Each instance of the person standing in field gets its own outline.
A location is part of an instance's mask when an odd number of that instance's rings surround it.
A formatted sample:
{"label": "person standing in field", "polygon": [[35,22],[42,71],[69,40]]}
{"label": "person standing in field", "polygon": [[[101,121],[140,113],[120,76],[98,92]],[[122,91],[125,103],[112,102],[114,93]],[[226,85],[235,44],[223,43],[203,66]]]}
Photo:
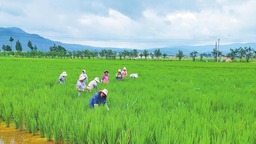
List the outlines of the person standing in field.
{"label": "person standing in field", "polygon": [[83,76],[87,79],[84,80],[84,82],[88,82],[88,77],[86,73],[86,70],[82,70],[82,72],[79,77],[79,78]]}
{"label": "person standing in field", "polygon": [[121,73],[124,78],[127,77],[128,73],[127,72],[126,67],[123,68]]}
{"label": "person standing in field", "polygon": [[123,77],[121,73],[121,69],[119,69],[116,75],[116,80],[122,80]]}
{"label": "person standing in field", "polygon": [[85,91],[86,87],[85,83],[84,82],[86,78],[85,76],[81,76],[81,78],[80,76],[76,84],[76,87],[78,91],[78,96],[80,96],[82,91]]}
{"label": "person standing in field", "polygon": [[106,89],[104,89],[94,94],[92,98],[90,99],[89,104],[91,108],[97,107],[102,104],[108,109],[106,110],[110,110],[107,104],[108,90]]}
{"label": "person standing in field", "polygon": [[104,83],[109,83],[109,73],[106,69],[106,72],[105,70],[101,80],[103,84]]}
{"label": "person standing in field", "polygon": [[61,83],[61,84],[66,82],[66,77],[67,75],[66,71],[63,71],[60,75],[58,79],[58,82]]}
{"label": "person standing in field", "polygon": [[96,88],[98,88],[97,83],[101,83],[100,82],[98,77],[95,77],[94,80],[91,81],[88,85],[86,89],[90,91],[94,88],[98,89]]}

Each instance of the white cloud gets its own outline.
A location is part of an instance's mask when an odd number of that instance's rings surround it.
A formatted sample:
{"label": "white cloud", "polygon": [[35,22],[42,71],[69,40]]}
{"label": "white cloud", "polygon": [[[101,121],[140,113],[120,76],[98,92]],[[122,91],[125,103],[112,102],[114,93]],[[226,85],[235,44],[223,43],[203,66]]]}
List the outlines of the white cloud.
{"label": "white cloud", "polygon": [[193,1],[183,0],[182,2],[176,3],[160,0],[157,4],[153,1],[131,1],[132,4],[122,2],[110,1],[108,3],[104,1],[91,1],[76,0],[72,1],[48,0],[43,1],[29,0],[20,2],[16,0],[4,1],[0,0],[0,16],[1,18],[0,25],[6,27],[19,27],[30,33],[36,33],[44,37],[65,42],[87,44],[98,46],[128,47],[135,48],[160,47],[166,46],[190,44],[196,45],[205,44],[212,44],[216,39],[221,38],[222,42],[252,42],[256,36],[256,21],[254,18],[256,1],[252,0],[197,0]]}

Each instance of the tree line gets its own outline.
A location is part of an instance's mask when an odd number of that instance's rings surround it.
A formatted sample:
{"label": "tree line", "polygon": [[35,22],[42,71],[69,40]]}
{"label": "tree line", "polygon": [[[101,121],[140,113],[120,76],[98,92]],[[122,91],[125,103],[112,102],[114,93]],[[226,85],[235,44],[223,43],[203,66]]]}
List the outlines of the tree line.
{"label": "tree line", "polygon": [[[16,51],[13,50],[13,44],[14,39],[11,37],[9,38],[10,44],[11,45],[4,45],[2,46],[2,50],[0,54],[2,56],[11,55],[23,57],[35,57],[58,58],[80,58],[82,59],[87,58],[89,59],[97,57],[109,59],[127,59],[134,58],[132,59],[141,58],[147,59],[149,58],[156,59],[163,58],[165,59],[168,55],[165,53],[161,53],[160,49],[157,49],[152,53],[147,50],[143,50],[143,52],[139,53],[138,50],[134,49],[130,51],[126,50],[125,50],[121,52],[117,52],[110,49],[106,50],[107,49],[103,49],[99,52],[95,50],[93,51],[87,50],[87,49],[79,51],[68,51],[63,47],[61,45],[57,45],[53,44],[53,46],[49,47],[49,51],[44,52],[42,51],[38,51],[38,49],[36,45],[33,46],[32,42],[28,40],[27,46],[31,49],[28,51],[23,51],[22,45],[21,44],[19,40],[16,41],[15,48]],[[247,63],[251,59],[256,57],[256,52],[253,48],[249,47],[243,47],[245,48],[240,47],[235,49],[230,49],[230,51],[227,55],[223,55],[222,52],[213,48],[213,49],[210,56],[214,58],[215,59],[213,60],[218,62],[220,57],[226,57],[230,59],[232,61],[238,57],[239,61],[245,60]],[[205,53],[200,54],[196,51],[195,50],[190,53],[189,57],[191,57],[192,61],[196,61],[196,57],[197,59],[198,57],[201,62],[206,55]],[[188,56],[184,55],[183,51],[179,50],[176,54],[175,56],[180,62],[184,57]]]}

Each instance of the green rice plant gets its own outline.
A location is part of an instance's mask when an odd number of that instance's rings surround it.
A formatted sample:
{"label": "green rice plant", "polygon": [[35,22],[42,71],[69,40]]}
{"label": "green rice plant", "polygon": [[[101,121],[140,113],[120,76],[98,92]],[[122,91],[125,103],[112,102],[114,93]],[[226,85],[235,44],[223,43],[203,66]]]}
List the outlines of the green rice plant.
{"label": "green rice plant", "polygon": [[24,121],[23,111],[23,107],[20,105],[16,103],[14,103],[13,108],[13,119],[15,126],[16,129],[22,130]]}
{"label": "green rice plant", "polygon": [[[59,143],[61,139],[61,129],[58,123],[56,121],[56,124],[55,122],[53,126],[52,124],[53,129],[53,133],[54,141],[57,143]],[[58,118],[58,120],[62,120],[60,119]]]}
{"label": "green rice plant", "polygon": [[[55,139],[56,143],[63,141],[66,143],[247,143],[252,144],[256,142],[255,104],[256,100],[254,95],[255,93],[256,79],[254,75],[255,71],[255,65],[251,63],[214,63],[210,62],[206,63],[202,62],[194,63],[187,61],[177,62],[179,61],[127,60],[121,60],[79,59],[26,59],[12,58],[0,59],[0,73],[2,77],[0,77],[0,116],[3,120],[16,123],[17,127],[22,123],[27,131],[33,133],[39,130],[40,136],[45,137],[49,140]],[[105,70],[109,71],[110,84],[99,84],[99,89],[84,93],[78,98],[75,85],[82,69],[86,69],[90,81],[96,76],[100,78]],[[93,109],[89,107],[88,102],[95,92],[104,88],[109,89],[109,95],[107,101],[111,111],[107,111],[105,107],[101,106]],[[139,78],[135,79],[127,78],[122,81],[115,81],[115,72],[125,66],[128,70],[128,74],[133,73],[139,73]],[[68,73],[67,82],[62,85],[57,83],[57,79],[60,73],[65,70]]]}
{"label": "green rice plant", "polygon": [[46,138],[48,141],[52,140],[53,134],[53,126],[52,128],[53,122],[53,118],[49,116],[46,116],[46,117],[45,121],[46,119],[45,123],[47,123],[45,126],[45,132]]}
{"label": "green rice plant", "polygon": [[7,127],[9,127],[12,119],[12,109],[11,104],[7,101],[9,100],[3,99],[4,102],[3,107],[2,115],[3,119],[4,120]]}
{"label": "green rice plant", "polygon": [[38,127],[39,133],[41,138],[45,137],[45,125],[47,125],[46,121],[44,119],[45,113],[40,113],[38,119]]}

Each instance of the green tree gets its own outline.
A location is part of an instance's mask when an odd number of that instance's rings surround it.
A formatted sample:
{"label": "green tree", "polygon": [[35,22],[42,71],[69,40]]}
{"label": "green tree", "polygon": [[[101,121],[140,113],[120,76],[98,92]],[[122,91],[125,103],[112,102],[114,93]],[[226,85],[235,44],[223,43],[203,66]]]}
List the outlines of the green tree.
{"label": "green tree", "polygon": [[202,61],[204,56],[204,54],[200,54],[200,61]]}
{"label": "green tree", "polygon": [[143,57],[143,53],[141,53],[139,55],[141,59]]}
{"label": "green tree", "polygon": [[6,51],[6,45],[3,45],[2,47],[3,51]]}
{"label": "green tree", "polygon": [[34,47],[35,52],[36,50],[37,52],[37,48],[38,49],[36,45]]}
{"label": "green tree", "polygon": [[90,60],[90,51],[87,49],[83,51],[84,56],[89,58]]}
{"label": "green tree", "polygon": [[176,58],[177,56],[180,62],[184,56],[185,56],[181,50],[180,49],[176,55]]}
{"label": "green tree", "polygon": [[134,58],[138,57],[138,51],[136,49],[132,49],[134,50],[131,52],[132,57]]}
{"label": "green tree", "polygon": [[237,53],[241,63],[242,59],[243,58],[244,58],[246,53],[245,49],[241,47],[237,49]]}
{"label": "green tree", "polygon": [[29,39],[27,46],[28,44],[28,46],[32,51],[34,49],[31,41]]}
{"label": "green tree", "polygon": [[120,61],[124,55],[123,52],[119,52],[118,54]]}
{"label": "green tree", "polygon": [[230,49],[230,51],[227,55],[227,57],[228,57],[233,61],[237,55],[238,51],[237,49],[233,50],[235,49]]}
{"label": "green tree", "polygon": [[92,52],[92,56],[94,60],[95,57],[98,57],[98,53],[96,49],[95,51]]}
{"label": "green tree", "polygon": [[193,50],[190,54],[190,58],[191,56],[194,62],[195,60],[195,59],[197,56],[198,52],[194,50],[194,52]]}
{"label": "green tree", "polygon": [[100,57],[106,57],[107,55],[107,50],[106,49],[102,49],[99,53]]}
{"label": "green tree", "polygon": [[123,54],[124,59],[125,59],[130,56],[130,52],[126,50],[125,51],[124,49]]}
{"label": "green tree", "polygon": [[19,43],[19,39],[16,43],[16,47],[15,45],[16,49],[16,51],[21,52],[22,50],[22,46],[20,42]]}
{"label": "green tree", "polygon": [[160,50],[161,49],[156,49],[154,52],[155,57],[160,58],[158,57],[162,56],[162,54]]}
{"label": "green tree", "polygon": [[14,40],[14,38],[12,37],[10,37],[9,40],[11,43],[11,50],[12,48],[12,43]]}
{"label": "green tree", "polygon": [[143,51],[143,56],[144,56],[146,60],[147,58],[149,54],[150,53],[146,50]]}
{"label": "green tree", "polygon": [[219,58],[222,54],[222,52],[215,49],[213,49],[212,53],[214,57],[214,58],[217,62],[217,56]]}
{"label": "green tree", "polygon": [[164,59],[168,56],[167,55],[165,52],[163,55]]}
{"label": "green tree", "polygon": [[6,45],[5,48],[5,50],[11,52],[12,50],[12,48],[8,45]]}
{"label": "green tree", "polygon": [[254,53],[254,50],[250,47],[245,47],[244,50],[245,50],[245,54],[246,62],[250,62],[248,61],[253,57]]}
{"label": "green tree", "polygon": [[149,53],[150,56],[153,60],[155,55],[154,53]]}

